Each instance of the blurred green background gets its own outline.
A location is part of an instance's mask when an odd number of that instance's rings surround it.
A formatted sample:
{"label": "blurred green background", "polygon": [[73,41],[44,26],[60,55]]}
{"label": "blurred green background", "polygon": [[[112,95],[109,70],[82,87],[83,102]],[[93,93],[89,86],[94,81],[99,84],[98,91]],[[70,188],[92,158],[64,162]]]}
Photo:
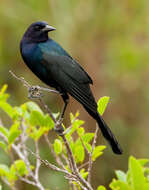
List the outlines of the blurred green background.
{"label": "blurred green background", "polygon": [[[149,13],[149,4],[147,0],[122,0],[124,1],[114,0],[49,0],[40,1],[34,0],[0,0],[0,86],[6,82],[9,86],[8,91],[11,95],[10,102],[14,105],[18,105],[27,101],[27,94],[26,90],[19,81],[17,81],[9,74],[9,70],[13,71],[19,76],[23,76],[26,80],[32,84],[42,84],[31,72],[25,65],[20,57],[19,46],[20,40],[25,30],[32,22],[40,20],[46,21],[57,29],[56,31],[51,33],[51,37],[57,41],[88,71],[94,82],[92,89],[97,100],[104,95],[110,96],[110,103],[104,115],[105,119],[118,139],[125,152],[122,156],[115,156],[108,145],[103,156],[99,158],[93,168],[93,186],[95,187],[100,184],[108,185],[114,175],[114,169],[127,169],[127,162],[129,154],[140,158],[149,156],[149,79]],[[68,189],[67,183],[63,176],[46,168],[42,168],[41,173],[41,179],[44,185],[52,189]],[[80,118],[86,121],[85,128],[89,131],[93,131],[95,127],[95,123],[77,102],[71,99],[70,103],[67,110],[65,124],[69,123],[69,111],[74,113],[80,109]],[[62,104],[61,98],[55,95],[50,94],[45,97],[46,101],[53,111],[60,111]],[[47,157],[49,150],[45,150],[41,140],[41,146],[43,157]],[[97,144],[105,144],[103,138],[100,134]],[[29,186],[20,184],[20,190],[27,190]],[[0,155],[1,163],[4,159],[2,152]],[[5,115],[0,112],[2,118],[5,120]]]}

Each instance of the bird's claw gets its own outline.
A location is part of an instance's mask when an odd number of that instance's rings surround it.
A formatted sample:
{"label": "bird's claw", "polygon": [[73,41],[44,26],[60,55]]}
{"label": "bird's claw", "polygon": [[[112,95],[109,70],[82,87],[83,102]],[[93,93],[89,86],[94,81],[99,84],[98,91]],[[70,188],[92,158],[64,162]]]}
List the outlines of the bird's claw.
{"label": "bird's claw", "polygon": [[40,90],[40,86],[36,85],[37,86],[31,86],[28,90],[28,98],[33,99],[42,97],[43,95]]}

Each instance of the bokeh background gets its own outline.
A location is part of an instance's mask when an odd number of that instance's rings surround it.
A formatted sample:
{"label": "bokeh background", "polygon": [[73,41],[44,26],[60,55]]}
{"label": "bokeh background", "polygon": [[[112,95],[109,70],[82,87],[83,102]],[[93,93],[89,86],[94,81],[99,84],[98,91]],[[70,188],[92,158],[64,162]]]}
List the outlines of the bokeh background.
{"label": "bokeh background", "polygon": [[[21,37],[26,29],[32,22],[40,20],[46,21],[57,29],[55,32],[51,33],[51,37],[57,41],[88,71],[94,82],[92,89],[97,100],[104,95],[110,96],[110,102],[106,111],[104,117],[121,144],[125,153],[121,156],[115,156],[108,145],[103,156],[99,158],[93,168],[93,183],[95,187],[100,184],[107,186],[114,176],[114,170],[118,169],[127,170],[127,163],[129,155],[133,155],[139,158],[145,158],[149,157],[149,65],[149,2],[146,0],[124,0],[122,1],[116,0],[52,0],[36,1],[38,0],[0,0],[0,86],[6,83],[8,84],[8,91],[11,95],[10,102],[14,105],[19,105],[27,101],[27,94],[26,90],[19,81],[17,81],[9,74],[9,70],[14,71],[17,75],[22,76],[30,83],[43,85],[31,72],[22,61],[19,50],[19,45]],[[63,176],[46,168],[42,168],[40,177],[44,185],[52,190],[59,189],[68,189],[67,183]],[[95,123],[77,102],[71,99],[70,103],[67,110],[65,124],[69,123],[69,111],[75,113],[78,109],[80,112],[80,119],[86,120],[85,127],[87,131],[94,131]],[[60,111],[62,104],[61,98],[55,95],[49,94],[45,98],[48,105],[55,111]],[[20,190],[34,189],[33,187],[22,184]],[[97,144],[102,144],[106,143],[101,135],[99,135]],[[41,147],[44,158],[49,150],[45,150],[41,140]],[[1,162],[5,159],[1,153],[0,158]],[[2,118],[5,120],[5,115],[0,112]],[[5,185],[4,190],[8,190]]]}

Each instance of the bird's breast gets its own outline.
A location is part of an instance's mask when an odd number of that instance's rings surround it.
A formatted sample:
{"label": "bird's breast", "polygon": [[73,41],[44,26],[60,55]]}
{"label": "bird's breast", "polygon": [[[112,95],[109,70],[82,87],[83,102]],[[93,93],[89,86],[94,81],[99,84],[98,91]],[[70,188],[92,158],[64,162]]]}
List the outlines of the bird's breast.
{"label": "bird's breast", "polygon": [[39,76],[39,74],[41,78],[42,77],[46,75],[46,70],[43,64],[42,63],[42,53],[38,47],[39,46],[37,46],[33,44],[28,44],[24,46],[21,51],[22,56],[24,60],[24,61],[28,67],[32,70],[32,72]]}

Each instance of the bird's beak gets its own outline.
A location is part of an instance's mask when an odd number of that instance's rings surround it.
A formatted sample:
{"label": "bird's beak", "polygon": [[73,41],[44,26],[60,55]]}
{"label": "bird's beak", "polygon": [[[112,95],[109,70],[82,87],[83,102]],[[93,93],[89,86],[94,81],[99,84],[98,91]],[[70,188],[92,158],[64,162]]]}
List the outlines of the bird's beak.
{"label": "bird's beak", "polygon": [[47,32],[52,31],[57,29],[47,24],[42,30],[42,31]]}

